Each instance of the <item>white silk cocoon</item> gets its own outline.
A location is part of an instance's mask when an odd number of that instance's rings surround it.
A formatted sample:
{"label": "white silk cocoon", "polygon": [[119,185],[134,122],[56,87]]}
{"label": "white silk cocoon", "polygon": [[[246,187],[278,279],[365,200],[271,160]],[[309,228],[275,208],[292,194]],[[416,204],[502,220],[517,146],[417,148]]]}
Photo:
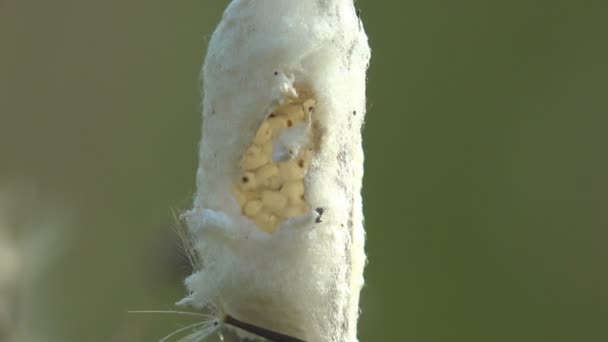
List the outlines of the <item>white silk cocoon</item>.
{"label": "white silk cocoon", "polygon": [[[190,295],[180,302],[200,308],[211,305],[240,320],[308,341],[356,341],[359,295],[362,286],[365,260],[361,190],[363,171],[361,132],[365,111],[365,83],[370,54],[367,37],[351,0],[233,0],[211,39],[202,72],[203,86],[203,128],[197,176],[197,190],[193,208],[184,215],[194,239],[194,246],[202,261],[202,268],[186,279]],[[233,189],[242,172],[239,162],[254,139],[257,130],[275,109],[305,93],[317,103],[300,125],[302,132],[289,133],[286,128],[274,142],[275,158],[278,149],[295,150],[310,146],[310,165],[304,170],[302,203],[308,208],[305,215],[270,216],[278,222],[271,230],[265,230],[245,215]]]}

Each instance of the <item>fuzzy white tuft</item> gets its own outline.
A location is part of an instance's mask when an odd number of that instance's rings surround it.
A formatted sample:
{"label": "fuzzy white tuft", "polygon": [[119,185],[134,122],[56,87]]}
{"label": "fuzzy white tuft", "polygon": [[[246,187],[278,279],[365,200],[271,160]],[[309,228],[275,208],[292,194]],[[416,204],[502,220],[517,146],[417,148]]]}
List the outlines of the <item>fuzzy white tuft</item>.
{"label": "fuzzy white tuft", "polygon": [[[309,341],[356,341],[359,293],[363,283],[363,269],[365,262],[361,186],[363,167],[361,132],[365,110],[365,77],[370,55],[367,38],[351,0],[234,0],[227,9],[211,40],[203,70],[203,127],[197,183],[198,191],[192,208],[185,217],[204,266],[185,281],[191,294],[179,303],[200,307],[215,303],[223,312],[243,321]],[[292,130],[281,126],[272,131],[273,156],[259,163],[248,160],[247,154],[255,144],[266,120],[289,106],[305,107],[314,102],[314,109],[299,118]],[[259,176],[262,164],[278,174],[257,184],[238,184],[243,174]],[[300,157],[301,174],[293,176],[280,168]],[[304,194],[297,198],[285,188],[302,189]]]}

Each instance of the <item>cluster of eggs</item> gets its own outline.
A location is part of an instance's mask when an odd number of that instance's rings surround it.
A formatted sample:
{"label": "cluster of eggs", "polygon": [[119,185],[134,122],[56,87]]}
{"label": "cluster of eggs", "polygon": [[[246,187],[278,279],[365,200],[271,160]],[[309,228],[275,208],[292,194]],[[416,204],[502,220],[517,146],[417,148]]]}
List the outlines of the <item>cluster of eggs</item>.
{"label": "cluster of eggs", "polygon": [[305,189],[304,178],[312,157],[312,148],[305,146],[301,148],[294,154],[290,150],[287,158],[276,158],[275,143],[282,133],[297,125],[310,124],[310,115],[314,111],[315,101],[312,97],[305,99],[294,99],[276,108],[260,125],[251,144],[245,150],[241,157],[240,162],[241,175],[235,182],[233,189],[234,194],[242,210],[242,214],[253,221],[262,230],[269,233],[274,233],[287,218],[305,215],[310,212],[310,206],[305,199]]}

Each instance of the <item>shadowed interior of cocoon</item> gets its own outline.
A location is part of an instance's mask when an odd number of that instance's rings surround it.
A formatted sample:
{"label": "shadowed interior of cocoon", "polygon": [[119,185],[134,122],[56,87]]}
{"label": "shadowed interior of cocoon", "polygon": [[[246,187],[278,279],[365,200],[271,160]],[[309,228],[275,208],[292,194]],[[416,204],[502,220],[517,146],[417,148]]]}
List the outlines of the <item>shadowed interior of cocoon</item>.
{"label": "shadowed interior of cocoon", "polygon": [[233,192],[242,210],[242,214],[253,221],[262,230],[269,233],[275,232],[286,219],[308,214],[312,210],[306,200],[304,178],[309,167],[313,156],[312,137],[312,117],[314,113],[316,101],[310,93],[301,90],[299,97],[287,98],[267,115],[258,128],[253,140],[245,149],[241,157],[239,165],[241,172],[239,178],[234,181]]}

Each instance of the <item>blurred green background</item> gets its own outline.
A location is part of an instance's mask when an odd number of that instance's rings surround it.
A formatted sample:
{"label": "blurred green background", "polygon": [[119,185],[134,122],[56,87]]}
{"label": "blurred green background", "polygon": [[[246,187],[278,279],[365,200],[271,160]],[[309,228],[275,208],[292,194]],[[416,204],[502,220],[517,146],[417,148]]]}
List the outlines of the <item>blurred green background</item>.
{"label": "blurred green background", "polygon": [[[363,295],[360,334],[361,341],[608,341],[608,152],[608,12],[604,1],[358,1],[373,50],[368,89],[369,103],[365,131],[366,170],[364,194],[369,261]],[[209,36],[228,1],[0,0],[0,161],[1,227],[21,251],[24,265],[43,264],[38,270],[23,269],[16,325],[22,336],[19,342],[56,341],[154,341],[193,320],[182,317],[127,315],[127,309],[169,309],[185,292],[180,280],[189,272],[175,248],[171,208],[188,208],[193,193],[200,125],[198,75]]]}

